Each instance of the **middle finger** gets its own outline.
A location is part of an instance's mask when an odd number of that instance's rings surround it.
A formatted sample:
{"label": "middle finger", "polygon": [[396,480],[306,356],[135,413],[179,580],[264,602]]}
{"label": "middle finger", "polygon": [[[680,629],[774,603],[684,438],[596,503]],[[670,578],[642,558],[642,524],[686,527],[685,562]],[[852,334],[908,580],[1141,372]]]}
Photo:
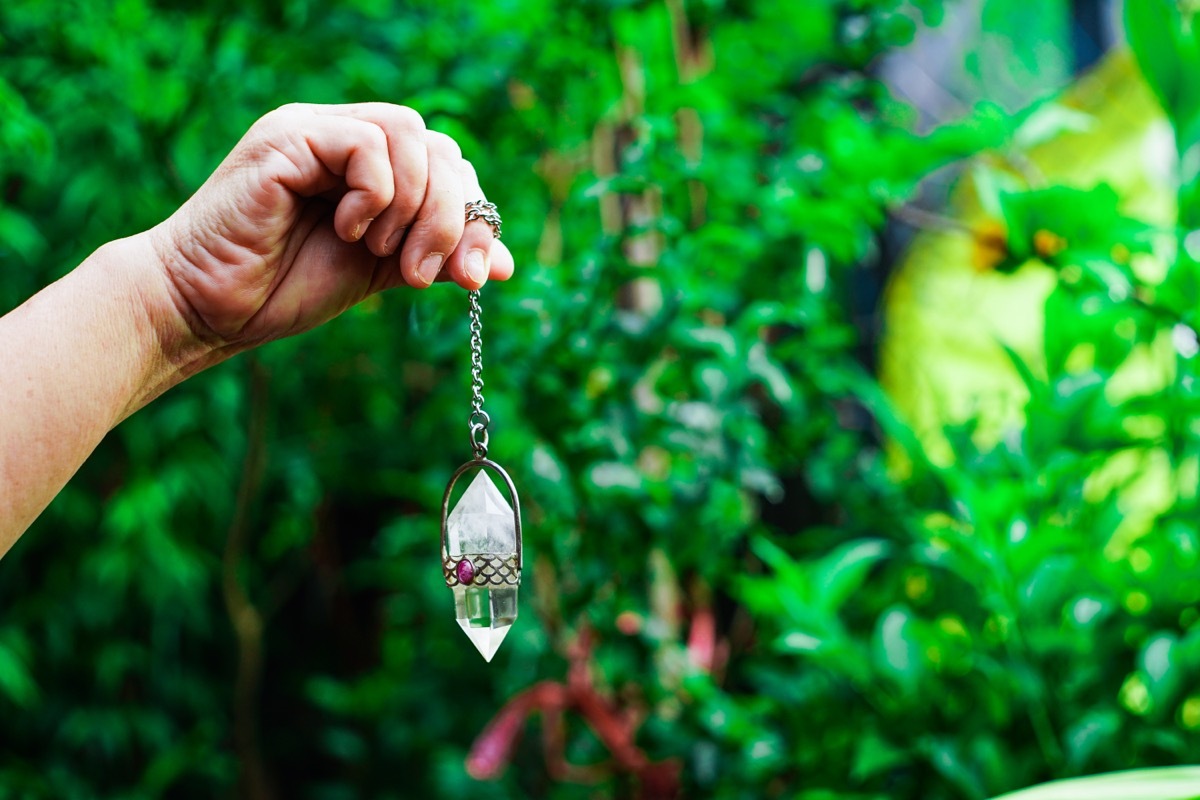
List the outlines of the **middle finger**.
{"label": "middle finger", "polygon": [[408,285],[419,288],[431,285],[441,271],[449,255],[454,252],[463,234],[465,222],[463,187],[459,170],[461,151],[450,137],[434,132],[426,132],[426,148],[428,155],[428,181],[423,203],[404,241],[400,259],[401,274]]}

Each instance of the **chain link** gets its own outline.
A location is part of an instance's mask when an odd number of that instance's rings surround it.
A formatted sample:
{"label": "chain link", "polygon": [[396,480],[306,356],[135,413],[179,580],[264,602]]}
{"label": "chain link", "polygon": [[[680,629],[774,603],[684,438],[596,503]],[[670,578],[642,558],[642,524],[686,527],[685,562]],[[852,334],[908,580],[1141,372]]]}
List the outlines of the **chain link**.
{"label": "chain link", "polygon": [[466,219],[468,223],[477,219],[482,219],[492,227],[494,238],[501,239],[501,219],[495,204],[482,200],[477,200],[466,204]]}
{"label": "chain link", "polygon": [[468,419],[471,446],[476,458],[486,458],[488,452],[490,416],[483,409],[484,399],[483,392],[484,382],[482,378],[482,331],[480,297],[479,290],[472,290],[468,292],[471,340],[472,411]]}

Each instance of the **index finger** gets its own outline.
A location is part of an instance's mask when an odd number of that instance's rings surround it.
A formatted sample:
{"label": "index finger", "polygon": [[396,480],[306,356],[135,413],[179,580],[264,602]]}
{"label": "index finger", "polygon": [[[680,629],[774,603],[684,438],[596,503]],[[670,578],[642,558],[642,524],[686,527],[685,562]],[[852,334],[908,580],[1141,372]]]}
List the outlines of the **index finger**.
{"label": "index finger", "polygon": [[392,201],[370,226],[363,240],[376,256],[387,256],[396,252],[405,232],[415,219],[424,201],[429,177],[429,159],[426,147],[426,126],[420,114],[409,107],[385,103],[360,103],[326,106],[311,106],[316,113],[348,117],[375,124],[385,133],[394,182],[394,195]]}

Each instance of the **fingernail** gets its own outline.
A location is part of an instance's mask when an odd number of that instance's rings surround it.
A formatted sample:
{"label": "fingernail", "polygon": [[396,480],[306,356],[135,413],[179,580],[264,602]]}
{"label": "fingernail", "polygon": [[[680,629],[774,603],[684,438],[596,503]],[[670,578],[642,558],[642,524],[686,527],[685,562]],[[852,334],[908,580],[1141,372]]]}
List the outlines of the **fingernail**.
{"label": "fingernail", "polygon": [[385,252],[390,255],[395,252],[406,230],[406,227],[401,227],[396,230],[389,238],[385,244]]}
{"label": "fingernail", "polygon": [[370,218],[362,222],[357,223],[351,233],[351,238],[356,241],[361,238],[361,236],[367,226],[372,222],[374,218]]}
{"label": "fingernail", "polygon": [[468,276],[475,282],[482,285],[487,280],[488,274],[488,269],[484,252],[479,249],[472,249],[467,254],[465,261],[465,269]]}
{"label": "fingernail", "polygon": [[426,286],[431,285],[436,278],[440,270],[444,260],[444,255],[440,253],[431,253],[424,258],[420,263],[417,269],[417,278]]}

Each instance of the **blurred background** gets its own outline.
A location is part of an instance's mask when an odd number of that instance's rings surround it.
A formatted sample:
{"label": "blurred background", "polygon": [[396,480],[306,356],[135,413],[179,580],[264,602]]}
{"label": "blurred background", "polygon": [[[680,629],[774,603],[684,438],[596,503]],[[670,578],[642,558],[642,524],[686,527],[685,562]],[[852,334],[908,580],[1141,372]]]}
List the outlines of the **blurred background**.
{"label": "blurred background", "polygon": [[1042,0],[641,0],[400,2],[6,0],[0,7],[0,312],[12,309],[106,241],[154,226],[192,193],[256,118],[285,101],[407,103],[460,143],[503,216],[518,275],[482,292],[492,455],[514,475],[524,508],[526,559],[520,619],[489,666],[459,631],[438,561],[439,510],[445,481],[469,455],[467,298],[452,285],[373,298],[322,329],[238,357],[180,386],[117,428],[0,566],[0,798],[740,798],[981,799],[1050,779],[1193,760],[1200,751],[1200,523],[1196,300],[1200,293],[1200,58],[1190,0]]}

